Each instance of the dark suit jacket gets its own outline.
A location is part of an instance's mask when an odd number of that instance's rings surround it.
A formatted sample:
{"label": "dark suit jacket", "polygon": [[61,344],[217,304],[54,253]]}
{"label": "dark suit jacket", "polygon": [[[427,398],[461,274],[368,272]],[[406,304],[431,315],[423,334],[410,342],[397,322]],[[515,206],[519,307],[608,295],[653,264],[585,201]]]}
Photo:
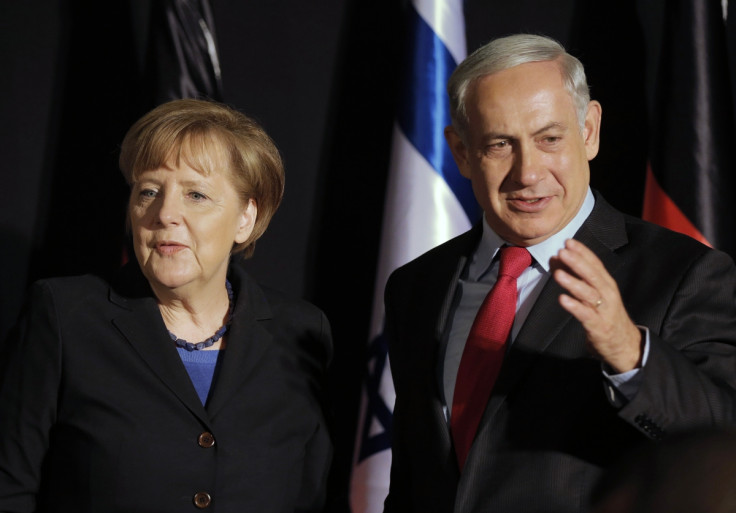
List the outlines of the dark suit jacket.
{"label": "dark suit jacket", "polygon": [[[321,311],[306,302],[292,300],[257,285],[237,265],[231,268],[230,279],[237,296],[227,346],[206,407],[202,405],[165,327],[149,287],[136,265],[130,265],[121,272],[112,286],[95,276],[51,279],[34,284],[28,308],[3,351],[4,372],[0,373],[0,512],[177,512],[196,511],[192,498],[200,491],[212,496],[208,511],[239,513],[317,511],[322,507],[331,447],[323,413],[322,380],[332,351],[329,324]],[[214,435],[214,446],[200,438],[204,432]]]}
{"label": "dark suit jacket", "polygon": [[449,429],[444,417],[441,376],[446,330],[456,298],[456,284],[480,238],[480,226],[427,253],[393,273],[386,288],[386,319],[396,396],[393,431],[393,465],[385,512],[442,512],[565,513],[585,511],[589,493],[599,474],[623,452],[641,441],[661,438],[676,430],[734,422],[736,414],[736,270],[730,258],[691,239],[617,212],[597,195],[595,209],[575,236],[596,253],[617,282],[632,321],[651,330],[651,348],[639,391],[630,403],[617,396],[602,377],[600,362],[588,355],[582,326],[557,304],[562,289],[550,278],[509,351],[483,417],[462,476],[458,472]]}

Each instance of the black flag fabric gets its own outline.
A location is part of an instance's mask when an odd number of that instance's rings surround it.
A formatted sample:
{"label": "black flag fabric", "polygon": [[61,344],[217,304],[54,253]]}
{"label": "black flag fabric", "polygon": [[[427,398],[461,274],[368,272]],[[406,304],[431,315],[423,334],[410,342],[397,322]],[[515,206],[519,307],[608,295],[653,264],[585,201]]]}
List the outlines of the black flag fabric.
{"label": "black flag fabric", "polygon": [[710,0],[667,0],[664,5],[662,38],[654,88],[654,107],[650,141],[650,165],[647,171],[643,215],[646,219],[687,234],[707,244],[727,252],[736,258],[736,204],[733,200],[736,189],[734,149],[736,144],[726,31],[726,22],[721,3]]}
{"label": "black flag fabric", "polygon": [[222,102],[222,80],[214,26],[214,17],[209,0],[166,0],[153,3],[153,16],[151,40],[153,47],[153,57],[150,63],[152,67],[151,73],[156,85],[155,104],[178,98],[206,98]]}
{"label": "black flag fabric", "polygon": [[[185,98],[204,98],[223,102],[221,70],[216,40],[213,13],[209,0],[160,0],[147,5],[139,4],[132,6],[133,19],[137,20],[135,27],[141,33],[148,34],[142,49],[144,64],[143,95],[151,102],[144,111],[171,100]],[[127,237],[121,256],[121,264],[127,263],[133,253],[131,237]]]}

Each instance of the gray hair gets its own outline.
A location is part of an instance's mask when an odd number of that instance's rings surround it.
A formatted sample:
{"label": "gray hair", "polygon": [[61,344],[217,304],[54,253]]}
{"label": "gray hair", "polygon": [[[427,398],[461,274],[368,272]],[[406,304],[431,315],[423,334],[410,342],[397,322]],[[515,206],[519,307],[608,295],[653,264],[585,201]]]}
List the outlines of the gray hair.
{"label": "gray hair", "polygon": [[550,37],[528,34],[518,34],[493,40],[475,51],[462,62],[455,70],[448,81],[447,90],[450,101],[452,124],[461,139],[466,142],[466,132],[468,120],[465,102],[469,86],[475,80],[528,62],[554,61],[558,63],[564,84],[573,100],[581,130],[583,129],[590,97],[589,89],[582,63],[575,57],[567,53],[562,45]]}

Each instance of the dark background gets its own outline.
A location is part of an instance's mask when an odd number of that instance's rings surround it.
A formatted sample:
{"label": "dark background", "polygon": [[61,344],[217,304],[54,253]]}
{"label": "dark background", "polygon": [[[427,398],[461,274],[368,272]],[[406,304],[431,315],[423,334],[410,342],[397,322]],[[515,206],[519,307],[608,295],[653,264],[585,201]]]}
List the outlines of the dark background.
{"label": "dark background", "polygon": [[[216,0],[212,1],[223,76],[224,100],[260,121],[282,150],[288,174],[283,204],[246,267],[264,283],[316,302],[331,320],[335,342],[331,387],[335,407],[336,473],[333,481],[334,511],[343,509],[348,479],[369,321],[389,153],[404,2],[344,0]],[[28,283],[41,277],[88,272],[108,274],[119,266],[125,238],[124,219],[127,189],[117,169],[118,145],[131,123],[150,108],[150,82],[145,72],[149,56],[149,3],[141,0],[98,2],[90,0],[27,0],[0,3],[0,278],[0,338],[16,318]],[[593,97],[603,104],[602,146],[592,166],[592,182],[617,208],[638,216],[641,210],[648,142],[652,76],[656,75],[662,14],[667,1],[519,0],[512,2],[467,0],[466,9],[468,51],[495,37],[521,31],[547,34],[558,39],[585,64]]]}

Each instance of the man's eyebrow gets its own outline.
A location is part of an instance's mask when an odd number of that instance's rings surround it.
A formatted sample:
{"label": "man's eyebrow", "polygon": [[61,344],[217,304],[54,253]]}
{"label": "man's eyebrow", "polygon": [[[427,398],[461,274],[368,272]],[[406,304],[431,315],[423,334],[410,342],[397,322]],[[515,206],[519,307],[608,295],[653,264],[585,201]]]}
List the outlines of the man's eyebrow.
{"label": "man's eyebrow", "polygon": [[563,130],[563,131],[567,129],[567,125],[563,123],[557,122],[552,122],[538,130],[531,135],[536,136],[553,129]]}
{"label": "man's eyebrow", "polygon": [[482,139],[485,142],[492,140],[505,139],[512,140],[516,137],[499,132],[490,132],[485,134],[484,135]]}
{"label": "man's eyebrow", "polygon": [[[568,125],[564,123],[560,122],[550,122],[550,123],[535,131],[531,136],[537,136],[547,131],[556,129],[563,131],[567,130]],[[500,139],[505,140],[513,140],[517,137],[501,132],[490,132],[485,134],[482,139],[485,142],[492,140],[496,140]]]}

